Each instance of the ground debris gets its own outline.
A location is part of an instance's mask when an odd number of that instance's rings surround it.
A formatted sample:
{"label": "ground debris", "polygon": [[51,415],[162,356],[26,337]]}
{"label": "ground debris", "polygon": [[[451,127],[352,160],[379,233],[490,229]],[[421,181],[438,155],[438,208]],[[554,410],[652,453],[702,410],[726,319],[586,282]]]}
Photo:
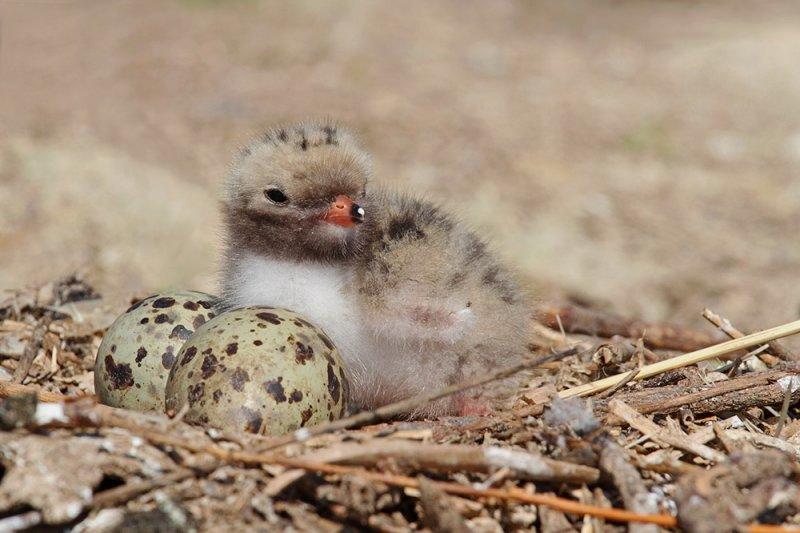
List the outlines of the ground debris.
{"label": "ground debris", "polygon": [[562,399],[557,397],[552,400],[549,408],[544,412],[544,421],[548,424],[554,426],[565,425],[580,435],[590,433],[599,427],[600,423],[594,415],[592,408],[583,400],[579,398]]}
{"label": "ground debris", "polygon": [[94,491],[105,480],[122,480],[161,470],[165,462],[159,455],[158,450],[144,448],[137,452],[137,445],[131,437],[122,435],[107,439],[85,436],[75,436],[67,434],[37,435],[20,435],[13,433],[2,433],[0,437],[0,459],[6,472],[0,487],[0,511],[8,512],[21,506],[28,506],[41,512],[45,523],[56,524],[68,523],[76,518],[91,504]]}
{"label": "ground debris", "polygon": [[758,520],[762,522],[778,524],[800,511],[800,488],[792,478],[797,468],[790,458],[780,452],[751,450],[753,451],[732,454],[728,463],[684,477],[678,484],[676,496],[680,524],[689,531],[704,533],[738,531],[742,524]]}
{"label": "ground debris", "polygon": [[[47,525],[83,531],[198,531],[227,529],[343,531],[352,530],[410,531],[653,531],[681,527],[689,531],[732,531],[749,523],[800,523],[798,471],[791,458],[800,458],[800,423],[794,405],[800,398],[797,363],[782,361],[763,371],[742,364],[734,376],[712,367],[686,367],[639,382],[631,381],[594,398],[561,400],[557,392],[672,355],[647,349],[640,338],[599,339],[538,331],[537,354],[569,354],[524,372],[511,397],[489,416],[375,422],[374,417],[349,429],[329,428],[301,441],[208,431],[165,416],[123,411],[96,404],[92,395],[93,359],[103,333],[114,318],[92,288],[75,277],[46,287],[15,293],[0,303],[0,463],[0,529],[28,529]],[[690,330],[674,330],[663,338],[679,344],[684,333],[697,340]],[[21,364],[29,364],[22,383],[11,382]],[[33,358],[24,354],[40,329]]]}

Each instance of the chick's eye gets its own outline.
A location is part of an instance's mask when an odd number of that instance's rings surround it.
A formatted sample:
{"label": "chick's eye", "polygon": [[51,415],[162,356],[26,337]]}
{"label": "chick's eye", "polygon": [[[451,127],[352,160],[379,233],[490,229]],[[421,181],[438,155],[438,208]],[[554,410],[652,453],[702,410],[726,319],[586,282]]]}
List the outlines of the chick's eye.
{"label": "chick's eye", "polygon": [[264,192],[265,197],[270,201],[276,204],[284,204],[288,202],[287,196],[280,190],[275,188],[267,189]]}

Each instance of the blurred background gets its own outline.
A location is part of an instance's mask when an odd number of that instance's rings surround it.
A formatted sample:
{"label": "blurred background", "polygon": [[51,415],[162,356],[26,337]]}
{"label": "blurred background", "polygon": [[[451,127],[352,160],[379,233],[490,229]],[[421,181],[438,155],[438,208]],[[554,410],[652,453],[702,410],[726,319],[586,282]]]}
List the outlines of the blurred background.
{"label": "blurred background", "polygon": [[220,232],[217,199],[231,157],[249,136],[277,122],[327,115],[353,128],[374,156],[377,179],[442,201],[487,235],[543,298],[570,296],[628,315],[698,325],[701,308],[708,305],[743,328],[764,327],[799,317],[800,297],[800,2],[544,1],[279,2],[246,0],[97,1],[0,1],[0,290],[44,282],[80,269],[114,302],[174,286],[214,291]]}

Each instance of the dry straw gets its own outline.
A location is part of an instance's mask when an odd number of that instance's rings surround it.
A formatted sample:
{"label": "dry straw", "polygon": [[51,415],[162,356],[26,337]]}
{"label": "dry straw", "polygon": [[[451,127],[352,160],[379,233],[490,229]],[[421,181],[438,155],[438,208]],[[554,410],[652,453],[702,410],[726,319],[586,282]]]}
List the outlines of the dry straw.
{"label": "dry straw", "polygon": [[[800,333],[800,319],[783,325],[735,339],[642,367],[634,379],[638,380],[645,379],[665,372],[694,364],[726,354],[758,345],[780,338]],[[583,385],[571,388],[560,392],[559,397],[568,398],[578,396],[587,396],[607,389],[614,386],[626,378],[630,372],[625,372]]]}

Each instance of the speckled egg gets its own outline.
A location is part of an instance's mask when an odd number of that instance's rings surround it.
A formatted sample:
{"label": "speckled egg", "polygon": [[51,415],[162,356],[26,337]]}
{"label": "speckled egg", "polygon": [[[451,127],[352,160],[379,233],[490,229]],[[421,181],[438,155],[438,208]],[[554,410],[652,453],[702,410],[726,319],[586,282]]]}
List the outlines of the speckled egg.
{"label": "speckled egg", "polygon": [[107,331],[98,350],[94,371],[95,391],[102,404],[142,411],[151,410],[164,412],[164,388],[170,371],[183,344],[195,330],[215,316],[213,307],[217,299],[213,296],[200,292],[182,291],[154,295],[138,302],[117,318]]}
{"label": "speckled egg", "polygon": [[247,307],[226,312],[200,327],[181,349],[169,377],[166,388],[167,411],[179,412],[188,404],[184,419],[221,428],[270,435],[279,435],[307,426],[342,417],[346,411],[349,387],[340,355],[331,341],[323,331],[294,312],[266,307]]}

